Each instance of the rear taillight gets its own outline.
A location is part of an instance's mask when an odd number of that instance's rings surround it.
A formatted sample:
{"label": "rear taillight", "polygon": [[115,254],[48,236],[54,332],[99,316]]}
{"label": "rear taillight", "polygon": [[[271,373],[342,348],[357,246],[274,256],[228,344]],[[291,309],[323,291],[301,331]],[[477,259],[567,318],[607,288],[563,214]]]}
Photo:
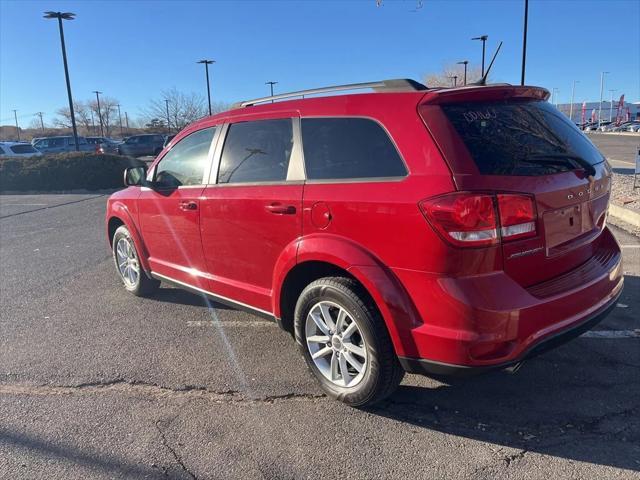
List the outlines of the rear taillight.
{"label": "rear taillight", "polygon": [[481,193],[460,192],[424,200],[418,205],[432,226],[449,242],[457,246],[474,247],[491,246],[499,243],[500,239],[508,241],[536,235],[536,215],[533,198],[527,195],[509,194],[500,194],[496,195]]}
{"label": "rear taillight", "polygon": [[498,194],[497,198],[500,222],[500,231],[503,241],[506,241],[536,236],[536,212],[534,202],[532,197],[527,195],[511,194]]}

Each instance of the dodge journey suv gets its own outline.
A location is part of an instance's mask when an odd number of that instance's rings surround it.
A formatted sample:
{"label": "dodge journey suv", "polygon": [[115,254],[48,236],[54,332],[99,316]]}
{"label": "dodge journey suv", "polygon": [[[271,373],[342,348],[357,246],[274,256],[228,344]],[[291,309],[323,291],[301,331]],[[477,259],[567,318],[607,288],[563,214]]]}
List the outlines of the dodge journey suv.
{"label": "dodge journey suv", "polygon": [[[498,85],[432,89],[410,80],[391,80],[284,94],[240,103],[233,110],[199,120],[180,132],[149,167],[129,168],[125,173],[126,188],[109,197],[105,222],[116,268],[126,289],[137,296],[152,295],[162,281],[271,319],[292,334],[311,371],[327,394],[353,407],[375,403],[393,392],[406,372],[436,375],[462,374],[515,367],[527,359],[580,334],[604,318],[613,307],[623,285],[620,248],[606,225],[612,171],[602,155],[568,118],[546,101],[550,93],[542,88]],[[373,93],[352,92],[369,87]]]}

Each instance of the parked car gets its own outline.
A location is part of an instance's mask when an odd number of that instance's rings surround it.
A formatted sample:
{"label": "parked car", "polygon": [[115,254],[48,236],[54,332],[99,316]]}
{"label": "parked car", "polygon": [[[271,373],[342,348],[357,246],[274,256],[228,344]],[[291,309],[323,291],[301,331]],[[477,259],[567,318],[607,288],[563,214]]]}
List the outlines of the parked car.
{"label": "parked car", "polygon": [[630,132],[639,132],[640,130],[640,122],[638,121],[632,121],[627,127],[627,131]]}
{"label": "parked car", "polygon": [[165,138],[163,146],[163,148],[167,147],[171,141],[176,135],[174,134],[170,135],[166,135]]}
{"label": "parked car", "polygon": [[96,153],[106,154],[104,153],[111,153],[115,154],[118,153],[118,146],[120,143],[110,138],[106,137],[86,137],[87,142],[91,145],[93,145]]}
{"label": "parked car", "polygon": [[[37,140],[33,145],[35,148],[43,153],[55,153],[72,152],[76,151],[74,137],[72,136],[55,136],[53,137],[44,137]],[[95,147],[88,143],[85,137],[78,137],[78,143],[79,151],[93,151]]]}
{"label": "parked car", "polygon": [[611,126],[614,125],[611,121],[604,121],[598,126],[596,123],[596,131],[606,132],[609,131]]}
{"label": "parked car", "polygon": [[[116,268],[126,290],[137,296],[152,295],[162,281],[210,299],[270,318],[292,334],[311,371],[327,394],[354,407],[371,404],[392,393],[406,372],[436,375],[474,373],[517,366],[527,359],[583,333],[604,318],[615,305],[624,284],[620,248],[606,225],[612,171],[601,153],[565,116],[546,101],[550,93],[542,88],[500,85],[431,90],[411,80],[393,80],[355,86],[375,88],[375,93],[333,95],[273,102],[269,99],[243,102],[238,108],[203,119],[185,128],[150,166],[126,169],[125,189],[112,195],[107,203],[106,228]],[[354,90],[354,85],[290,93],[291,98],[306,94]]]}
{"label": "parked car", "polygon": [[0,156],[13,157],[27,157],[40,156],[43,154],[36,149],[30,144],[22,142],[0,142]]}
{"label": "parked car", "polygon": [[157,155],[162,151],[164,143],[164,136],[159,134],[143,134],[128,137],[125,141],[117,146],[117,153],[121,155],[126,155],[135,157]]}

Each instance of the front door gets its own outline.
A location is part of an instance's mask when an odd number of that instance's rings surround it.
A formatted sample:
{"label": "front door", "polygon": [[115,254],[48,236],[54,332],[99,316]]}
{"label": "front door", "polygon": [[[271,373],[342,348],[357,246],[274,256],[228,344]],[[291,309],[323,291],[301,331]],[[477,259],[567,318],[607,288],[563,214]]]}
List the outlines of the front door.
{"label": "front door", "polygon": [[301,234],[302,200],[303,185],[300,166],[301,159],[299,143],[294,142],[294,119],[287,117],[277,119],[242,121],[230,124],[222,147],[217,175],[213,171],[211,184],[203,190],[201,205],[201,232],[205,259],[210,276],[210,290],[217,295],[251,306],[270,313],[273,275],[276,262],[287,246],[294,245]]}
{"label": "front door", "polygon": [[191,133],[180,140],[166,153],[151,172],[152,188],[143,187],[138,202],[139,216],[143,239],[149,253],[149,264],[152,271],[156,274],[187,285],[203,289],[207,289],[206,270],[200,236],[201,194],[204,189],[204,178],[207,174],[212,152],[212,141],[217,127],[212,127]]}

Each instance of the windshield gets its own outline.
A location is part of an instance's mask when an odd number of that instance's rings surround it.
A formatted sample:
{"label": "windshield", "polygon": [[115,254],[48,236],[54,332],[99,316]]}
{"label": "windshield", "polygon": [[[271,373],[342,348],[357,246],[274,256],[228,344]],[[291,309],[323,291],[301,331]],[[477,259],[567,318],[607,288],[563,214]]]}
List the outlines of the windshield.
{"label": "windshield", "polygon": [[493,175],[541,175],[577,169],[602,162],[604,158],[596,148],[569,120],[564,114],[545,101],[525,101],[515,102],[511,100],[503,102],[459,103],[443,105],[442,109],[463,141],[481,173]]}

